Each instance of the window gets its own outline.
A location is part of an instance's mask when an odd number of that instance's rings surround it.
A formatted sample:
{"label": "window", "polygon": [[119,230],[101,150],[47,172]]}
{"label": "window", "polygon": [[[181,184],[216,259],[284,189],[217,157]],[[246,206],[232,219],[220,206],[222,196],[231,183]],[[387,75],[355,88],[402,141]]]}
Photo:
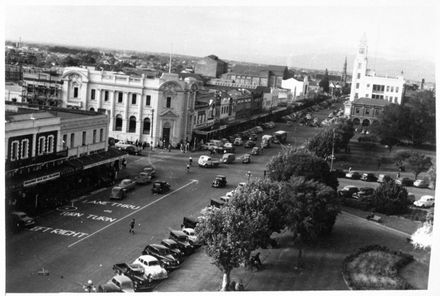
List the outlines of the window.
{"label": "window", "polygon": [[370,84],[367,84],[367,88],[371,87],[370,86]]}
{"label": "window", "polygon": [[396,87],[396,93],[400,92],[399,91],[399,87]]}
{"label": "window", "polygon": [[151,97],[152,96],[148,95],[146,97],[146,106],[150,106],[151,102]]}
{"label": "window", "polygon": [[13,161],[18,160],[19,158],[18,149],[19,151],[19,142],[17,141],[12,141],[11,143],[10,156],[10,160]]}
{"label": "window", "polygon": [[82,146],[85,146],[86,144],[86,131],[83,131],[82,134]]}
{"label": "window", "polygon": [[104,95],[104,100],[107,102],[109,98],[109,91],[107,90],[105,90]]}
{"label": "window", "polygon": [[398,98],[396,96],[394,99],[394,103],[399,103],[397,102]]}
{"label": "window", "polygon": [[359,89],[359,83],[356,83],[356,89]]}
{"label": "window", "polygon": [[67,134],[65,134],[63,135],[63,139],[62,142],[63,140],[62,146],[63,144],[63,149],[66,149],[67,147]]}
{"label": "window", "polygon": [[74,89],[74,98],[78,98],[78,87],[74,87],[73,91]]}
{"label": "window", "polygon": [[21,141],[21,159],[25,159],[29,157],[29,140],[27,139],[25,139]]}
{"label": "window", "polygon": [[70,137],[70,148],[74,148],[75,142],[75,135],[73,132]]}
{"label": "window", "polygon": [[360,113],[360,109],[359,108],[355,108],[355,113],[358,114]]}
{"label": "window", "polygon": [[385,86],[383,85],[379,85],[373,84],[373,92],[384,92],[385,88]]}
{"label": "window", "polygon": [[136,105],[136,101],[137,97],[136,94],[132,94],[132,104],[135,105]]}
{"label": "window", "polygon": [[122,92],[118,92],[118,103],[122,103],[123,101],[123,93]]}
{"label": "window", "polygon": [[129,119],[129,127],[128,132],[132,133],[136,132],[136,117],[132,116]]}
{"label": "window", "polygon": [[116,117],[115,124],[115,131],[122,131],[122,117],[119,113]]}
{"label": "window", "polygon": [[95,100],[95,89],[92,89],[91,92],[91,100]]}
{"label": "window", "polygon": [[357,75],[357,79],[360,79],[361,74],[359,72]]}
{"label": "window", "polygon": [[97,132],[97,130],[93,130],[93,144],[97,143],[96,142]]}
{"label": "window", "polygon": [[166,108],[170,108],[171,106],[171,97],[167,97],[166,102]]}
{"label": "window", "polygon": [[143,122],[143,134],[148,134],[150,133],[150,129],[151,125],[150,120],[149,118],[145,118]]}
{"label": "window", "polygon": [[388,93],[389,90],[389,86],[386,86],[386,90]]}
{"label": "window", "polygon": [[369,98],[369,94],[366,94],[365,97],[368,98]]}
{"label": "window", "polygon": [[358,63],[358,69],[361,69],[362,65],[362,63]]}
{"label": "window", "polygon": [[103,135],[104,137],[104,131],[102,127],[100,130],[100,138],[99,138],[101,143],[102,141],[103,143],[103,137],[104,139]]}
{"label": "window", "polygon": [[44,154],[45,150],[45,137],[39,137],[38,142],[37,154],[40,155]]}
{"label": "window", "polygon": [[53,135],[49,135],[47,138],[47,145],[46,149],[47,153],[53,153],[54,151],[54,137]]}
{"label": "window", "polygon": [[394,87],[392,85],[390,91],[393,92],[394,91]]}
{"label": "window", "polygon": [[370,109],[366,108],[365,111],[365,115],[369,115],[370,113]]}

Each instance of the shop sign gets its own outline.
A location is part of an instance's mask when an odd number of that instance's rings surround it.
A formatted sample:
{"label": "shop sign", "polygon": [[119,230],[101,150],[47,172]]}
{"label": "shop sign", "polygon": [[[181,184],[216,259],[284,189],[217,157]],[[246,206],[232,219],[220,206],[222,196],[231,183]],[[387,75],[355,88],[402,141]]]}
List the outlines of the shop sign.
{"label": "shop sign", "polygon": [[50,180],[55,179],[60,177],[60,172],[57,172],[55,173],[43,176],[29,180],[23,182],[23,186],[26,187],[38,184],[38,183],[42,183]]}

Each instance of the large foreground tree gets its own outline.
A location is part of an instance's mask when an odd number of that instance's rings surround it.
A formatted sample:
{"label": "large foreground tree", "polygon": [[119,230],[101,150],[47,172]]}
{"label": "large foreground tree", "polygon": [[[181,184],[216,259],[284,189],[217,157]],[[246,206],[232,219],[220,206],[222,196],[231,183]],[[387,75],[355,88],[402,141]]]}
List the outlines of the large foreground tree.
{"label": "large foreground tree", "polygon": [[295,243],[298,250],[298,257],[297,264],[300,268],[302,264],[302,255],[304,244],[309,244],[315,242],[319,236],[330,233],[333,227],[340,209],[339,201],[336,194],[335,190],[328,186],[319,182],[311,180],[307,180],[302,177],[292,177],[286,184],[287,188],[286,193],[283,197],[283,205],[286,212],[286,225],[293,233]]}

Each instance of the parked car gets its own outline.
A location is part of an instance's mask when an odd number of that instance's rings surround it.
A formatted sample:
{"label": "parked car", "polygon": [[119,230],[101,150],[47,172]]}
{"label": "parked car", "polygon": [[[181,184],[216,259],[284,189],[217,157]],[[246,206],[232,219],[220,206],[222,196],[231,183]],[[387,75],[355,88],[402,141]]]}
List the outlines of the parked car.
{"label": "parked car", "polygon": [[348,185],[342,188],[342,189],[338,191],[338,195],[342,198],[352,198],[354,193],[357,193],[359,190],[359,188],[355,186],[352,185]]}
{"label": "parked car", "polygon": [[428,195],[422,195],[421,198],[413,203],[416,207],[419,207],[426,208],[434,206],[435,200],[434,201],[434,196]]}
{"label": "parked car", "polygon": [[195,228],[199,222],[198,218],[192,217],[184,217],[183,219],[183,223],[182,223],[185,228],[191,228],[195,229]]}
{"label": "parked car", "polygon": [[126,190],[118,186],[114,186],[116,187],[113,187],[110,193],[110,199],[113,200],[121,200],[125,198],[126,198],[127,195]]}
{"label": "parked car", "polygon": [[263,128],[261,126],[257,126],[255,127],[256,133],[263,133]]}
{"label": "parked car", "polygon": [[213,207],[219,208],[223,206],[224,206],[225,202],[224,200],[220,199],[212,198],[210,201],[210,206]]}
{"label": "parked car", "polygon": [[194,251],[194,247],[191,244],[188,239],[188,237],[185,233],[180,230],[171,230],[169,236],[169,238],[173,240],[179,245],[179,249],[183,251],[186,255],[191,253]]}
{"label": "parked car", "polygon": [[375,191],[375,189],[371,187],[361,187],[358,192],[353,193],[352,197],[356,199],[362,200],[361,201],[373,196]]}
{"label": "parked car", "polygon": [[257,155],[261,154],[261,148],[259,147],[253,147],[251,151],[251,155]]}
{"label": "parked car", "polygon": [[243,139],[240,137],[238,137],[234,139],[233,145],[238,146],[244,145],[243,144]]}
{"label": "parked car", "polygon": [[202,155],[201,155],[198,160],[198,165],[201,167],[218,167],[219,165],[219,161],[213,160],[210,156]]}
{"label": "parked car", "polygon": [[251,155],[247,153],[245,154],[241,157],[242,161],[243,164],[247,164],[251,162]]}
{"label": "parked car", "polygon": [[222,175],[217,175],[213,181],[212,182],[212,187],[218,188],[223,187],[225,187],[227,183],[226,178],[226,176]]}
{"label": "parked car", "polygon": [[396,184],[398,184],[404,186],[413,186],[414,180],[411,179],[407,177],[401,177],[395,180]]}
{"label": "parked car", "polygon": [[393,180],[393,178],[392,178],[388,175],[384,174],[380,174],[378,177],[377,182],[380,183],[388,182]]}
{"label": "parked car", "polygon": [[258,138],[257,134],[253,133],[250,135],[250,140],[253,141],[257,141],[258,139]]}
{"label": "parked car", "polygon": [[177,268],[180,266],[180,262],[177,258],[173,256],[173,252],[168,248],[165,246],[161,244],[150,244],[146,246],[142,252],[143,255],[149,255],[153,256],[159,260],[164,268],[167,270],[172,270]]}
{"label": "parked car", "polygon": [[12,230],[20,230],[25,228],[29,228],[35,225],[36,223],[35,219],[31,217],[30,217],[24,212],[19,211],[15,211],[11,213],[11,225],[12,225],[14,229]]}
{"label": "parked car", "polygon": [[421,179],[417,179],[419,180],[414,181],[413,185],[414,187],[423,188],[427,188],[429,186],[429,182],[425,180]]}
{"label": "parked car", "polygon": [[193,228],[183,228],[182,231],[184,233],[188,236],[188,241],[195,247],[200,247],[201,245],[197,237]]}
{"label": "parked car", "polygon": [[355,171],[349,171],[351,172],[347,172],[345,176],[346,178],[353,179],[359,179],[361,178],[361,174],[359,172]]}
{"label": "parked car", "polygon": [[150,164],[145,167],[144,167],[143,171],[150,174],[151,176],[151,178],[155,178],[157,176],[156,167],[151,164]]}
{"label": "parked car", "polygon": [[248,140],[244,145],[245,148],[251,148],[255,146],[256,146],[256,144],[254,140]]}
{"label": "parked car", "polygon": [[118,186],[119,187],[126,191],[134,190],[136,186],[136,183],[131,179],[123,179]]}
{"label": "parked car", "polygon": [[233,144],[229,142],[226,142],[223,146],[223,148],[233,148]]}
{"label": "parked car", "polygon": [[170,190],[170,184],[164,181],[155,181],[153,184],[152,188],[152,192],[161,194],[166,192]]}
{"label": "parked car", "polygon": [[144,268],[137,264],[118,263],[113,265],[113,270],[117,275],[123,275],[127,277],[132,281],[133,285],[135,291],[141,291],[150,288],[152,279],[145,276]]}
{"label": "parked car", "polygon": [[161,266],[159,260],[156,258],[150,255],[142,255],[137,258],[133,263],[134,264],[138,264],[144,268],[144,272],[146,275],[150,275],[153,280],[162,280],[167,278],[168,274],[166,270]]}
{"label": "parked car", "polygon": [[360,179],[367,182],[376,182],[378,178],[376,177],[374,173],[366,173],[362,174],[362,175]]}
{"label": "parked car", "polygon": [[169,249],[175,258],[179,259],[180,262],[183,262],[184,254],[182,250],[179,247],[178,243],[172,239],[163,239],[161,242],[161,244]]}
{"label": "parked car", "polygon": [[152,178],[150,173],[144,172],[140,172],[138,176],[135,179],[135,183],[137,184],[141,184],[143,185],[151,183]]}
{"label": "parked car", "polygon": [[235,159],[235,154],[231,153],[227,153],[223,155],[220,161],[224,163],[229,164],[233,163]]}
{"label": "parked car", "polygon": [[331,172],[332,174],[336,175],[337,178],[341,178],[345,177],[346,173],[341,169],[332,169]]}
{"label": "parked car", "polygon": [[135,291],[134,286],[132,280],[128,277],[124,275],[115,275],[114,277],[105,284],[98,287],[98,292],[119,292],[134,293]]}

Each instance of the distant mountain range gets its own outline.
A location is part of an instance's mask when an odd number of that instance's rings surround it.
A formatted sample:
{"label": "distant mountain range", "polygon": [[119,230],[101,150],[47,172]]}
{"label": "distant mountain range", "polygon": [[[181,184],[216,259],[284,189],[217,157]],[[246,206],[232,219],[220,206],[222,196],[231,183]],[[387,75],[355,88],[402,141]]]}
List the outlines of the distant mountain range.
{"label": "distant mountain range", "polygon": [[[421,60],[412,60],[377,58],[369,57],[368,62],[368,68],[374,70],[379,75],[398,76],[403,70],[403,75],[405,79],[420,81],[424,78],[426,82],[435,82],[435,64],[432,62]],[[323,70],[326,68],[330,71],[335,71],[342,72],[345,56],[345,55],[338,53],[324,53],[320,54],[305,54],[287,57],[287,66],[296,68],[319,69]],[[353,68],[353,63],[355,56],[347,56],[347,72],[350,76]],[[278,58],[278,63],[282,64],[286,64],[286,58],[282,58]]]}

